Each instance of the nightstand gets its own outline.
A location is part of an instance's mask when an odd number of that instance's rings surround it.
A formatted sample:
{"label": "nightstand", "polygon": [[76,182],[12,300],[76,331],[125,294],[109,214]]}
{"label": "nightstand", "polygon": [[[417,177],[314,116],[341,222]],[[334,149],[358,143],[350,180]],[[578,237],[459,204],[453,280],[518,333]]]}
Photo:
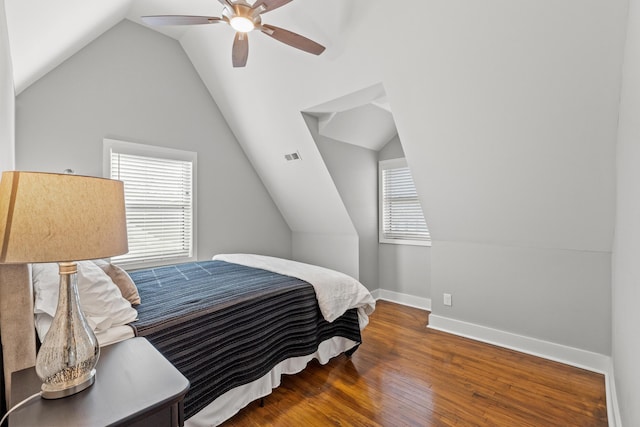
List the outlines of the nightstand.
{"label": "nightstand", "polygon": [[[53,400],[36,398],[10,415],[9,420],[9,427],[44,425],[49,426],[110,426],[114,425],[168,427],[183,426],[183,400],[189,388],[189,381],[144,338],[133,338],[102,348],[97,367],[96,381],[94,385],[79,393],[69,397]],[[41,383],[35,372],[35,367],[12,373],[12,405],[39,391]]]}

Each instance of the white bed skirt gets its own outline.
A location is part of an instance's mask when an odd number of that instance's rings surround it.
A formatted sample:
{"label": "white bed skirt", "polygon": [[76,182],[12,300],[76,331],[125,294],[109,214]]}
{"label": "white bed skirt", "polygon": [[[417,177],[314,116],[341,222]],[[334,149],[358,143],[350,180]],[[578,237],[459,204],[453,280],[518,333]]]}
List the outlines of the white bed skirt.
{"label": "white bed skirt", "polygon": [[305,356],[290,358],[280,363],[264,376],[253,382],[235,388],[222,395],[189,419],[185,421],[185,427],[204,427],[217,426],[230,418],[250,403],[269,394],[280,385],[282,374],[294,374],[302,371],[312,359],[316,359],[323,365],[328,363],[330,359],[354,347],[357,343],[351,340],[340,337],[334,337],[321,343],[315,353]]}
{"label": "white bed skirt", "polygon": [[[269,372],[259,379],[245,385],[237,387],[223,394],[189,419],[185,421],[185,427],[206,427],[217,426],[230,418],[250,403],[269,394],[280,385],[282,375],[300,373],[312,359],[316,359],[323,365],[329,362],[331,358],[337,356],[354,347],[358,343],[342,337],[334,337],[322,342],[316,352],[306,356],[296,357],[285,360],[277,365]],[[102,347],[133,337],[134,333],[130,326],[124,326],[110,329],[97,334],[98,341]]]}

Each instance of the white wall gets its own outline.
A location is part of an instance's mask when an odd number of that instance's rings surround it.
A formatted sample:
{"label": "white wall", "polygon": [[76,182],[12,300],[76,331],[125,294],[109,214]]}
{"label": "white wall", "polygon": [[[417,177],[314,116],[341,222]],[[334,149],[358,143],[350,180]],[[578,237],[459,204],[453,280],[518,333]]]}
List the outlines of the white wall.
{"label": "white wall", "polygon": [[[389,290],[410,296],[431,299],[431,246],[401,245],[380,243],[378,251],[378,267],[381,289]],[[397,135],[378,152],[378,161],[401,158],[406,157],[400,140]],[[425,216],[426,222],[429,227],[429,217]]]}
{"label": "white wall", "polygon": [[21,169],[61,172],[68,167],[80,174],[102,176],[102,139],[108,138],[182,149],[198,152],[198,258],[208,259],[217,252],[252,252],[287,257],[291,257],[291,232],[182,49],[176,41],[128,21],[123,21],[19,94],[16,103],[16,165]]}
{"label": "white wall", "polygon": [[15,158],[14,147],[14,128],[15,98],[12,68],[12,64],[7,30],[4,0],[0,0],[0,172],[14,169],[14,162]]}
{"label": "white wall", "polygon": [[318,134],[318,119],[306,115],[305,119],[321,154],[356,230],[358,239],[359,279],[369,290],[379,289],[378,273],[378,248],[377,161],[377,152],[375,151],[331,139]]}
{"label": "white wall", "polygon": [[613,270],[613,356],[616,387],[622,425],[627,426],[640,426],[640,363],[640,335],[637,330],[640,322],[640,127],[640,0],[630,0],[629,8],[628,31],[624,66],[617,153],[617,207]]}

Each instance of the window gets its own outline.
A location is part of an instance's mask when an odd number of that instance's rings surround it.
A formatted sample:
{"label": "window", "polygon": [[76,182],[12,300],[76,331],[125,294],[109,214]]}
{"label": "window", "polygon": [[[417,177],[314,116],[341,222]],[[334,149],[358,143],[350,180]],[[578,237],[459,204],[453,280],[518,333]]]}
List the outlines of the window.
{"label": "window", "polygon": [[124,266],[137,268],[195,260],[195,201],[194,197],[197,153],[105,139],[104,148],[105,175],[124,182],[129,250],[127,254],[112,258],[113,262]]}
{"label": "window", "polygon": [[389,243],[431,246],[431,241],[429,231],[426,224],[413,180],[405,159],[379,161],[379,203],[380,207],[379,218],[379,242],[384,243]]}

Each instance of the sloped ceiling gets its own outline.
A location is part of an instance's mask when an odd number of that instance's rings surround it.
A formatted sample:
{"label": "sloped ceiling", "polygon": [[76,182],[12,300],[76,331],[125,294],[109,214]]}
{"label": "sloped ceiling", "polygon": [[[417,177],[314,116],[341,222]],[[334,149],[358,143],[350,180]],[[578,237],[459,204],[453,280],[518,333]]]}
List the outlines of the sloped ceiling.
{"label": "sloped ceiling", "polygon": [[318,119],[318,134],[339,141],[369,149],[377,152],[386,145],[391,139],[397,135],[397,131],[390,106],[382,84],[378,84],[372,87],[363,89],[315,107],[310,108],[304,111]]}
{"label": "sloped ceiling", "polygon": [[4,0],[13,62],[16,93],[19,93],[35,81],[54,68],[111,27],[122,20],[129,8],[131,0],[101,0],[97,1],[67,0],[46,1],[40,0]]}
{"label": "sloped ceiling", "polygon": [[[305,35],[328,47],[320,58],[301,52],[259,34],[251,34],[248,66],[242,70],[230,67],[233,34],[227,26],[213,25],[187,29],[159,29],[180,42],[293,231],[316,233],[354,233],[353,227],[300,112],[379,83],[384,86],[434,239],[540,247],[610,251],[613,229],[616,115],[626,11],[626,1],[568,0],[552,3],[532,1],[412,0],[402,2],[401,12],[386,0],[297,0],[263,17],[264,21]],[[8,25],[18,91],[124,16],[136,22],[141,14],[219,14],[222,7],[216,0],[57,1],[33,0],[7,0]],[[304,161],[285,163],[283,154],[299,150]]]}
{"label": "sloped ceiling", "polygon": [[[343,44],[348,40],[349,18],[359,1],[347,2],[340,0],[298,0],[263,16],[263,22],[279,26],[304,35],[326,46],[328,50],[322,56],[316,57],[277,42],[259,33],[249,35],[250,49],[247,67],[238,70],[231,67],[231,49],[233,34],[228,27],[216,25],[206,26],[185,32],[179,40],[211,93],[292,230],[305,233],[357,234],[301,114],[306,106],[319,104],[329,99],[317,84],[317,80],[322,80],[322,69],[342,56]],[[296,151],[301,154],[303,161],[287,163],[283,155]],[[323,97],[315,99],[312,94]]]}

